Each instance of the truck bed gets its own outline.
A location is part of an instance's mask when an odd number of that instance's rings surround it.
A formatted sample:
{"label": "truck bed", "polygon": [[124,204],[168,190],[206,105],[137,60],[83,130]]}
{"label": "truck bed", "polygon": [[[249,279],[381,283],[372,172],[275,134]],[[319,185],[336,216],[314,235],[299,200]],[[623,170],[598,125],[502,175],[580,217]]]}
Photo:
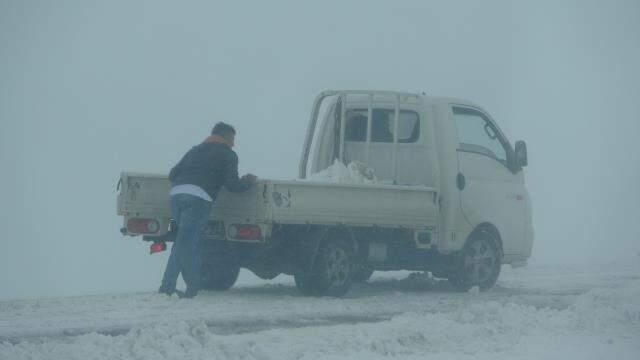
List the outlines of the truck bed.
{"label": "truck bed", "polygon": [[[265,179],[260,181],[246,193],[231,193],[222,188],[211,212],[211,220],[221,221],[226,225],[234,223],[257,224],[298,224],[400,227],[419,229],[436,227],[438,215],[437,202],[437,193],[435,189],[422,186],[411,186],[331,183],[327,182],[314,182],[303,180],[286,181]],[[169,202],[170,183],[166,175],[125,172],[121,174],[120,190],[117,203],[117,213],[125,217],[125,225],[128,218],[135,217],[150,217],[168,220],[171,216]]]}

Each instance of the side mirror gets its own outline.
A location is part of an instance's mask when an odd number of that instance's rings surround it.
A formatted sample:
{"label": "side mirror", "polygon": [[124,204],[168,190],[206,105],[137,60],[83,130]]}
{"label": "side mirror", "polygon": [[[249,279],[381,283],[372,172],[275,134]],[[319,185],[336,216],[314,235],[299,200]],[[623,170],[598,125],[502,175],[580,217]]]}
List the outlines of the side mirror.
{"label": "side mirror", "polygon": [[527,148],[526,144],[524,141],[520,140],[521,141],[516,141],[515,146],[515,156],[516,164],[520,167],[525,167],[528,165]]}

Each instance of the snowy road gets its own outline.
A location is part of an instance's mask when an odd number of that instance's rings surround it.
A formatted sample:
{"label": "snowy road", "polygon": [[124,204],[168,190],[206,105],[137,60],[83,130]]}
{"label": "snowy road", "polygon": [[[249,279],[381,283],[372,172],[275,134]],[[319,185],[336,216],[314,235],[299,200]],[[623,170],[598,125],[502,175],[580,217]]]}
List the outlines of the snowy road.
{"label": "snowy road", "polygon": [[486,293],[457,293],[450,290],[445,282],[432,280],[424,275],[405,272],[377,273],[370,283],[355,286],[345,299],[310,298],[299,295],[289,277],[272,284],[239,287],[224,293],[207,292],[190,301],[147,293],[10,301],[0,302],[0,359],[329,359],[333,358],[368,359],[384,358],[421,359],[574,359],[640,359],[640,262],[633,261],[594,267],[531,266],[515,270],[505,267],[496,288]]}

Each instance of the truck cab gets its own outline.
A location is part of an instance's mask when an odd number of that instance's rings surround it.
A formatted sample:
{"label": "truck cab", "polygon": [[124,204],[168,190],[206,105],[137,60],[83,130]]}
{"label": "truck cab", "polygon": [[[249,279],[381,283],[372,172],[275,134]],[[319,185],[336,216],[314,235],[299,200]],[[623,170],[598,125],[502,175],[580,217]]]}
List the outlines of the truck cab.
{"label": "truck cab", "polygon": [[320,94],[315,101],[299,168],[299,177],[304,178],[325,168],[336,158],[345,163],[359,161],[372,168],[380,181],[388,184],[432,187],[438,190],[439,225],[436,246],[440,253],[447,254],[461,250],[472,233],[481,229],[492,232],[499,242],[502,262],[518,266],[523,265],[531,253],[533,238],[530,198],[525,187],[523,168],[527,165],[526,143],[517,141],[515,149],[490,115],[478,105],[461,99],[395,92],[375,91],[327,91]]}

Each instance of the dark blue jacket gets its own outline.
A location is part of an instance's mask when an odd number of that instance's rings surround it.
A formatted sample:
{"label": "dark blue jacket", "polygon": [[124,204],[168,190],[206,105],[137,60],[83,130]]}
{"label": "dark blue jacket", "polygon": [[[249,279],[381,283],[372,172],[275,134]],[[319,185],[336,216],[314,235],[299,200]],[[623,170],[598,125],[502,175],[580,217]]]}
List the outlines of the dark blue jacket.
{"label": "dark blue jacket", "polygon": [[176,166],[171,169],[169,178],[173,186],[186,184],[190,184],[198,186],[204,190],[214,201],[221,187],[224,186],[230,191],[235,192],[242,192],[247,190],[251,187],[251,183],[238,177],[238,158],[236,153],[227,145],[223,143],[211,142],[204,142],[195,146],[186,153]]}

